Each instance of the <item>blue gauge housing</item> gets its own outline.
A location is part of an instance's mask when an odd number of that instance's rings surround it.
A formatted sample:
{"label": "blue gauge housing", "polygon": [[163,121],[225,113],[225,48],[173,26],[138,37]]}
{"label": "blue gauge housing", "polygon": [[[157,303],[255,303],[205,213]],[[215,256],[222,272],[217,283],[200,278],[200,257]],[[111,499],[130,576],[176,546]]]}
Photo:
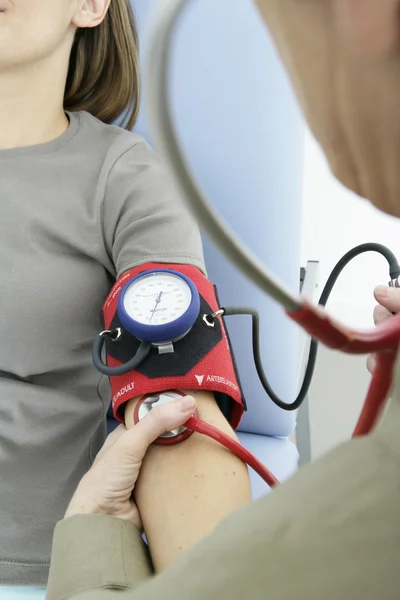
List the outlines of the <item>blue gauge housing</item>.
{"label": "blue gauge housing", "polygon": [[[166,269],[156,269],[154,270],[142,272],[131,279],[125,284],[120,293],[118,298],[117,311],[120,321],[125,330],[139,340],[152,343],[162,343],[171,342],[180,338],[190,331],[199,316],[200,308],[200,298],[199,293],[194,283],[188,277],[177,271]],[[165,273],[173,275],[181,279],[189,286],[191,294],[191,300],[189,306],[185,312],[174,320],[163,324],[145,324],[137,321],[128,314],[125,308],[124,303],[125,295],[130,287],[139,279],[158,273]]]}

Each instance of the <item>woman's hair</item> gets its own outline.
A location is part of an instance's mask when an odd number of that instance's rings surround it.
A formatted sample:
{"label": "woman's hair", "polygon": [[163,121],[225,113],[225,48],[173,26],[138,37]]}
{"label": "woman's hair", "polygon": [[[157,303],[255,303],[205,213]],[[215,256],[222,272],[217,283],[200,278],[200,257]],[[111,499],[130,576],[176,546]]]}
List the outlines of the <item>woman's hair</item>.
{"label": "woman's hair", "polygon": [[85,110],[107,124],[119,120],[119,124],[128,129],[132,129],[137,117],[140,92],[140,78],[137,31],[134,17],[129,0],[111,0],[108,12],[103,22],[96,28],[78,29],[71,53],[64,100],[64,109],[72,111]]}

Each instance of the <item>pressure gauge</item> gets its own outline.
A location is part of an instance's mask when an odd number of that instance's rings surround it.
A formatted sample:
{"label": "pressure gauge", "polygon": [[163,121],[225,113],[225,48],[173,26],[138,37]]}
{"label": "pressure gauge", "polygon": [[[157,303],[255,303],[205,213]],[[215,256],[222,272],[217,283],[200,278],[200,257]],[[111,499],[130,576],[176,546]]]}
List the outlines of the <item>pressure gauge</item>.
{"label": "pressure gauge", "polygon": [[158,269],[153,271],[147,271],[136,276],[125,285],[118,298],[118,315],[122,325],[130,334],[143,341],[161,344],[178,340],[188,333],[194,324],[200,312],[200,298],[196,287],[190,279],[179,272],[167,269]]}

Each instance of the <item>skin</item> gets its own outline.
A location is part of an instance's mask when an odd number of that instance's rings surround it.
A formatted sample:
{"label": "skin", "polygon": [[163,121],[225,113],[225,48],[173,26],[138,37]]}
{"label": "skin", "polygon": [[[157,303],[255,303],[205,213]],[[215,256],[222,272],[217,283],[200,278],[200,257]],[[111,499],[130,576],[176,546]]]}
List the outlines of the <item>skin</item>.
{"label": "skin", "polygon": [[[399,312],[400,312],[400,288],[390,288],[386,286],[378,286],[373,293],[378,303],[374,310],[373,316],[375,325],[379,325]],[[372,374],[375,368],[376,362],[374,355],[369,355],[367,359],[367,367],[370,373]]]}
{"label": "skin", "polygon": [[[400,0],[257,0],[260,10],[276,41],[313,131],[322,145],[333,171],[342,183],[389,214],[400,217],[399,175],[400,113],[399,101],[400,71],[400,48],[399,44]],[[322,564],[327,563],[325,587],[331,598],[337,580],[344,599],[360,597],[357,591],[365,574],[359,566],[371,565],[372,575],[367,580],[380,587],[376,597],[396,597],[393,561],[387,565],[378,560],[374,566],[374,553],[357,540],[357,526],[352,530],[346,529],[356,505],[345,503],[354,491],[358,500],[354,516],[358,529],[365,527],[366,518],[372,514],[376,518],[366,525],[372,530],[369,539],[377,556],[385,543],[385,533],[392,524],[395,534],[388,537],[389,548],[398,547],[398,525],[390,520],[398,493],[398,449],[381,437],[374,438],[373,445],[361,445],[354,454],[343,452],[336,455],[336,461],[328,457],[299,480],[297,490],[306,500],[311,498],[311,507],[299,512],[298,527],[289,512],[279,523],[277,543],[265,551],[280,557],[284,567],[275,578],[275,585],[268,589],[269,570],[262,588],[253,581],[253,596],[283,598],[281,588],[285,580],[293,578],[291,567],[300,565],[300,578],[304,571],[304,585],[295,578],[287,590],[287,597],[319,597],[314,565],[306,551],[302,554],[302,540],[320,506],[327,512],[339,497],[339,507],[326,530],[318,531],[308,546],[314,554],[323,552]],[[206,544],[162,580],[160,586],[149,584],[149,590],[157,588],[162,598],[162,587],[179,590],[179,578],[185,567],[193,574],[188,581],[195,585],[214,571],[215,564],[201,563],[207,550]],[[371,471],[362,471],[360,477],[345,479],[339,487],[339,496],[323,493],[319,504],[319,480],[324,470],[333,477],[341,479],[348,457],[353,471],[359,469],[366,448],[370,448]],[[400,309],[400,291],[378,288],[374,294],[381,306],[375,310],[375,322],[380,322]],[[341,541],[360,554],[360,564],[355,557],[349,569],[340,558],[340,544],[335,546],[336,525],[338,529],[336,542]],[[390,499],[374,494],[374,481],[365,481],[365,473],[376,474],[378,468],[383,470],[381,480]],[[207,589],[215,597],[224,597],[224,580],[217,577]],[[231,527],[226,533],[236,544],[245,535],[243,529]],[[273,498],[289,503],[293,498],[280,489],[271,500],[273,506]],[[209,547],[210,552],[223,548],[223,540],[217,538]],[[265,541],[262,536],[246,549],[251,553]],[[360,500],[360,494],[370,482],[371,493]],[[334,568],[336,563],[342,564],[344,573]],[[394,577],[386,587],[386,573]],[[313,493],[306,495],[305,489],[309,484]],[[397,435],[393,428],[382,432]],[[246,568],[246,552],[241,555]],[[382,508],[385,514],[379,515],[376,509]],[[346,558],[352,554],[343,549]],[[87,596],[95,597],[98,590]]]}
{"label": "skin", "polygon": [[0,8],[5,11],[0,13],[0,149],[23,147],[48,142],[64,133],[69,125],[63,110],[63,97],[70,53],[75,33],[77,27],[94,27],[102,21],[110,2],[106,0],[92,0],[87,2],[83,0],[0,0]]}
{"label": "skin", "polygon": [[[333,172],[344,185],[388,214],[400,217],[400,101],[400,47],[399,42],[400,0],[255,0],[289,72],[296,92],[312,131],[323,148]],[[400,309],[400,291],[378,288],[374,293],[381,307],[375,310],[375,322],[379,323]],[[164,498],[155,508],[155,516],[163,503]],[[153,470],[153,476],[163,476],[161,467],[158,474]],[[151,453],[157,453],[160,449],[152,448]],[[142,495],[138,486],[137,497]]]}
{"label": "skin", "polygon": [[[159,572],[176,560],[180,554],[213,530],[224,517],[251,500],[247,469],[243,462],[219,444],[204,436],[194,433],[190,438],[180,444],[169,447],[151,446],[146,454],[135,490],[135,499],[138,505],[151,552],[154,568]],[[196,399],[198,413],[200,418],[235,438],[231,428],[217,407],[213,395],[209,393],[181,390]],[[138,398],[128,403],[125,414],[125,421],[128,428],[133,427],[133,412]]]}
{"label": "skin", "polygon": [[[105,17],[110,0],[0,0],[0,76],[0,149],[23,147],[44,143],[56,138],[66,131],[68,122],[63,110],[63,97],[71,48],[77,28],[97,27]],[[193,435],[188,441],[169,449],[152,448],[146,458],[136,492],[137,502],[149,540],[156,571],[162,569],[175,559],[178,554],[214,528],[224,516],[251,500],[249,478],[245,465],[221,446],[198,435]],[[191,393],[197,402],[200,416],[234,436],[233,432],[219,410],[212,393]],[[128,420],[134,405],[134,400],[127,410]],[[83,506],[84,502],[80,500],[72,506]]]}
{"label": "skin", "polygon": [[71,517],[78,514],[104,514],[132,522],[139,528],[143,527],[141,516],[137,507],[132,498],[132,491],[138,478],[144,457],[150,445],[162,434],[184,424],[194,413],[196,405],[193,397],[187,396],[183,398],[155,408],[135,426],[128,429],[122,424],[107,437],[105,444],[96,456],[93,466],[82,479],[68,507],[65,518]]}
{"label": "skin", "polygon": [[400,106],[398,100],[400,96],[399,0],[255,0],[276,44],[279,52],[286,65],[305,115],[314,134],[324,150],[333,172],[343,184],[388,214],[400,217]]}

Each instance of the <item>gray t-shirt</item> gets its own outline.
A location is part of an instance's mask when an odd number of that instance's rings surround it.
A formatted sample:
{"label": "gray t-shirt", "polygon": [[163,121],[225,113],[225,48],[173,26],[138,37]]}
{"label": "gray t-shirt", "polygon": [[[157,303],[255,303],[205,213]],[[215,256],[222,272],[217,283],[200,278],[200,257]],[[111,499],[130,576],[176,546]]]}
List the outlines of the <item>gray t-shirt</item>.
{"label": "gray t-shirt", "polygon": [[105,416],[110,398],[108,384],[91,365],[91,344],[99,330],[101,306],[116,277],[131,267],[151,261],[194,264],[203,270],[202,247],[197,227],[179,200],[160,160],[140,137],[115,127],[105,125],[86,113],[71,113],[68,131],[55,141],[32,147],[0,151],[0,287],[1,291],[0,348],[0,584],[35,585],[45,584],[48,571],[52,533],[56,521],[61,518],[79,480],[90,466],[105,437]]}

